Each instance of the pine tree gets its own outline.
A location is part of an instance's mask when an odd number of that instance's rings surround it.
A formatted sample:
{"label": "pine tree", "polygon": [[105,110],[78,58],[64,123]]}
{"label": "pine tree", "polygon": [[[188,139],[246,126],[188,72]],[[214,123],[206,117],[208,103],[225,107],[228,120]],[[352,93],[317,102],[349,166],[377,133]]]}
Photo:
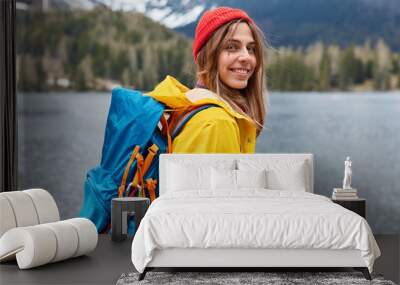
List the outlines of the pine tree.
{"label": "pine tree", "polygon": [[319,66],[319,84],[318,89],[322,91],[329,90],[330,88],[331,68],[331,60],[328,52],[326,48],[324,48],[321,60]]}
{"label": "pine tree", "polygon": [[359,83],[363,82],[364,78],[364,74],[362,61],[356,58],[354,52],[354,48],[355,47],[351,46],[344,51],[341,58],[339,66],[339,86],[342,90],[346,90],[355,83]]}
{"label": "pine tree", "polygon": [[375,59],[376,63],[374,71],[374,85],[375,89],[381,90],[385,90],[389,89],[390,85],[390,70],[391,66],[390,55],[391,52],[389,48],[383,41],[384,40],[379,40],[376,45],[375,54]]}

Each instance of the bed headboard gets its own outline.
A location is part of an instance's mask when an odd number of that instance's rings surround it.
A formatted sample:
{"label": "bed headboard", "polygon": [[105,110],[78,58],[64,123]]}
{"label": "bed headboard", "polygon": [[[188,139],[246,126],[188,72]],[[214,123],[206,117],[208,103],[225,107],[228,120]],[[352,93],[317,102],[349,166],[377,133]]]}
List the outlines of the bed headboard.
{"label": "bed headboard", "polygon": [[259,163],[269,165],[281,164],[286,165],[292,165],[302,163],[304,163],[304,178],[306,182],[305,191],[313,193],[314,189],[313,164],[313,154],[264,154],[258,153],[260,154],[161,154],[159,164],[159,194],[162,195],[167,191],[168,179],[168,168],[170,163],[193,165],[207,165],[211,166],[219,163],[222,161],[225,163],[231,161],[234,169],[240,169],[240,165],[244,165],[253,163]]}

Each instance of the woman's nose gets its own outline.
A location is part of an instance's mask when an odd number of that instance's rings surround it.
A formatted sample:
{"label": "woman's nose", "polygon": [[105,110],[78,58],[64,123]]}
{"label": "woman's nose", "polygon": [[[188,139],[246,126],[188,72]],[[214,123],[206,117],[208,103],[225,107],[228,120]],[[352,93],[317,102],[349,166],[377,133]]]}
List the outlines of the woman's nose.
{"label": "woman's nose", "polygon": [[250,58],[250,54],[247,48],[245,48],[247,47],[243,48],[240,50],[239,59],[239,60],[243,61],[251,59]]}

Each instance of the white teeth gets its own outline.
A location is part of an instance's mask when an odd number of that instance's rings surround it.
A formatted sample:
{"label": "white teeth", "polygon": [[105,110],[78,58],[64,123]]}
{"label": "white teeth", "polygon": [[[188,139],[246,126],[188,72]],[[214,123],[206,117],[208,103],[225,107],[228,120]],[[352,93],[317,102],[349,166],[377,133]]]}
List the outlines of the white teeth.
{"label": "white teeth", "polygon": [[246,74],[250,72],[246,69],[241,69],[235,68],[237,69],[232,69],[232,71],[243,74]]}

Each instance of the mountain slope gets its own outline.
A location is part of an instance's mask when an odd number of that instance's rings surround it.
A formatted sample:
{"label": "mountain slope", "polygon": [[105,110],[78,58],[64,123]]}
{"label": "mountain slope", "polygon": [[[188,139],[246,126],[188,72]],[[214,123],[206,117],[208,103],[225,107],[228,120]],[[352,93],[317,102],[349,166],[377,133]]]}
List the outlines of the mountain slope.
{"label": "mountain slope", "polygon": [[121,9],[127,11],[133,10],[143,13],[154,20],[185,34],[189,37],[193,37],[196,22],[205,10],[218,6],[230,6],[244,9],[254,18],[273,46],[306,46],[316,41],[322,41],[326,43],[335,43],[345,46],[355,43],[360,44],[369,39],[374,41],[379,38],[383,38],[393,50],[400,50],[400,1],[396,0],[281,0],[255,1],[227,0],[114,0],[90,0],[92,1],[101,2],[115,9]]}
{"label": "mountain slope", "polygon": [[347,46],[353,43],[362,44],[368,39],[375,41],[379,38],[384,39],[393,50],[400,50],[400,0],[278,0],[256,1],[228,0],[51,0],[52,6],[63,9],[89,9],[102,5],[110,7],[114,10],[133,11],[139,12],[162,24],[185,34],[189,37],[193,37],[196,22],[205,10],[218,6],[229,6],[243,8],[254,18],[266,35],[270,43],[274,46],[306,46],[316,41],[322,41],[329,44],[334,43]]}
{"label": "mountain slope", "polygon": [[168,74],[173,75],[186,84],[192,83],[194,75],[191,51],[191,41],[182,35],[175,32],[139,13],[132,13],[114,12],[107,8],[98,7],[92,10],[68,12],[56,10],[52,10],[47,13],[21,11],[17,11],[17,36],[16,41],[19,88],[24,91],[53,90],[67,88],[78,90],[98,90],[109,89],[111,85],[120,84],[149,91]]}
{"label": "mountain slope", "polygon": [[[228,0],[221,4],[226,4],[244,9],[254,18],[273,46],[306,46],[315,41],[322,41],[328,43],[336,43],[342,45],[348,45],[352,43],[362,43],[367,39],[375,40],[382,37],[393,49],[400,50],[400,1],[384,0],[374,2],[369,0],[301,0],[272,0],[263,2],[245,1]],[[195,22],[175,29],[189,36],[193,35],[195,27]]]}

